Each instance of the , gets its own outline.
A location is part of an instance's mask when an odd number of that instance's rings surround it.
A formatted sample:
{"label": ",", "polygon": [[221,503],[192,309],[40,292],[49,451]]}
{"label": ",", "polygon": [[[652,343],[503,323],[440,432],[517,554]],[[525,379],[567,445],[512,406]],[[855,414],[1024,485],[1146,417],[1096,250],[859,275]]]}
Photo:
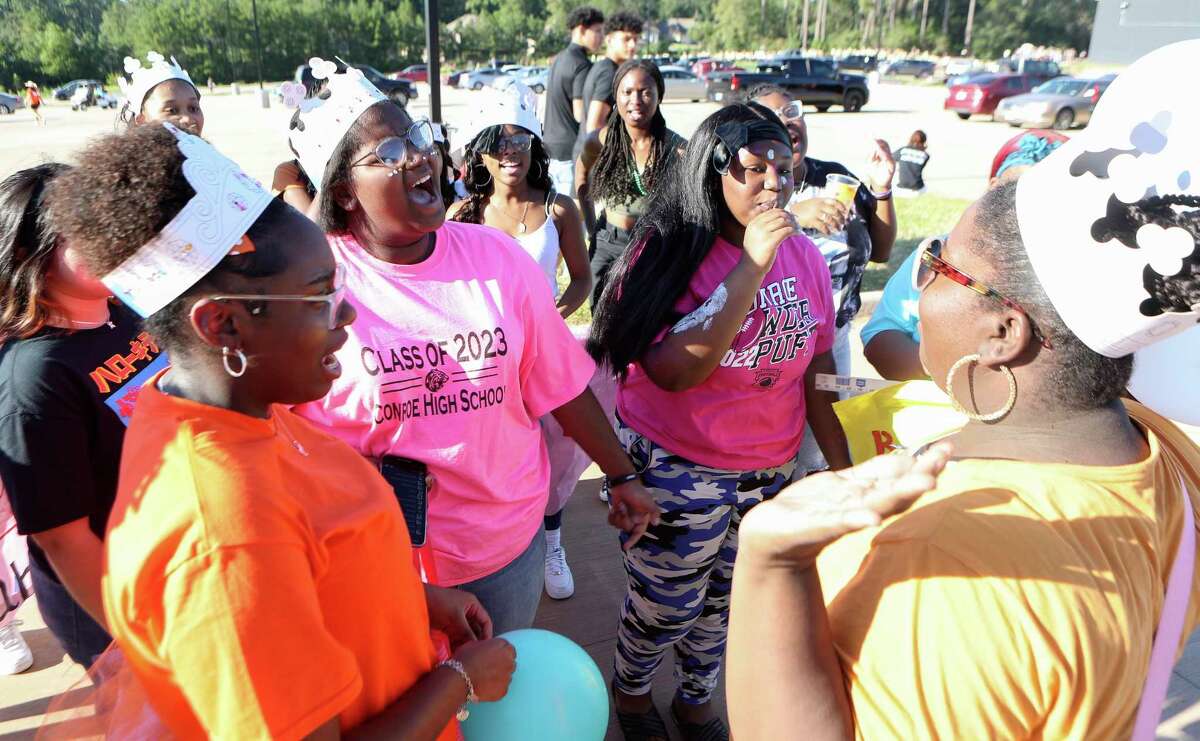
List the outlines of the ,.
{"label": ",", "polygon": [[70,98],[72,110],[78,111],[85,110],[89,107],[94,106],[107,109],[115,109],[118,104],[118,99],[103,89],[100,84],[90,82],[76,86]]}
{"label": ",", "polygon": [[676,66],[664,66],[659,69],[663,76],[665,84],[665,90],[664,101],[682,100],[699,101],[707,97],[706,85],[700,77],[685,68]]}
{"label": ",", "polygon": [[504,68],[504,74],[501,78],[516,80],[522,83],[538,94],[545,93],[548,73],[548,68],[543,66],[523,66],[511,65]]}
{"label": ",", "polygon": [[[351,63],[351,65],[361,71],[366,79],[391,99],[403,106],[418,96],[416,87],[412,82],[406,79],[390,79],[374,68],[368,65]],[[309,65],[305,64],[297,67],[294,77],[295,82],[304,84]]]}
{"label": ",", "polygon": [[1040,82],[1052,79],[1061,75],[1061,69],[1055,61],[1047,60],[1010,58],[1002,61],[1000,65],[1001,71],[1029,76]]}
{"label": ",", "polygon": [[0,115],[6,115],[14,113],[17,110],[25,107],[24,102],[21,97],[4,93],[0,93]]}
{"label": ",", "polygon": [[428,67],[424,64],[415,64],[407,67],[393,75],[393,79],[400,80],[406,80],[413,83],[420,82],[428,82]]}
{"label": ",", "polygon": [[79,86],[92,85],[101,86],[100,82],[96,80],[84,79],[78,79],[69,82],[53,90],[53,95],[56,100],[69,100]]}
{"label": ",", "polygon": [[1093,109],[1115,76],[1092,79],[1062,77],[1043,83],[1029,93],[1002,99],[996,109],[994,118],[1014,126],[1031,126],[1039,128],[1069,129],[1077,125],[1086,125],[1090,119]]}
{"label": ",", "polygon": [[879,65],[879,60],[876,55],[856,54],[852,54],[843,57],[836,62],[840,70],[863,72],[863,73],[875,71]]}
{"label": ",", "polygon": [[457,81],[456,86],[460,88],[465,88],[477,91],[491,85],[498,80],[507,76],[503,70],[496,68],[482,68],[462,73]]}
{"label": ",", "polygon": [[813,105],[822,113],[834,105],[841,105],[846,112],[857,112],[870,100],[865,76],[840,72],[836,64],[828,59],[795,55],[781,55],[758,65],[757,73],[739,71],[709,73],[707,85],[707,99],[720,102],[730,102],[742,91],[763,83],[773,83],[787,90],[789,94],[809,105]]}
{"label": ",", "polygon": [[713,73],[718,72],[737,71],[737,67],[726,61],[710,59],[703,59],[697,61],[690,66],[691,71],[696,75],[702,79],[706,79]]}
{"label": ",", "polygon": [[979,77],[968,83],[949,86],[943,109],[954,112],[964,121],[974,114],[994,114],[1001,100],[1030,91],[1036,83],[1035,78],[1025,75],[998,74]]}
{"label": ",", "polygon": [[927,60],[909,59],[900,59],[880,65],[879,70],[880,76],[911,76],[917,78],[932,78],[936,70],[936,63]]}

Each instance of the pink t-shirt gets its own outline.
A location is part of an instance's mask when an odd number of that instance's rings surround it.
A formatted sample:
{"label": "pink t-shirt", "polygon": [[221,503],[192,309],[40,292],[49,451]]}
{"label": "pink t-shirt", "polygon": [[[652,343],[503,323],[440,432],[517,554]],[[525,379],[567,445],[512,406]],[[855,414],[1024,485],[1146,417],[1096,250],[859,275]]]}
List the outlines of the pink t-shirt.
{"label": "pink t-shirt", "polygon": [[359,313],[338,356],[344,371],[324,400],[303,405],[295,410],[374,460],[390,454],[424,462],[435,479],[428,510],[428,542],[433,551],[438,584],[454,586],[494,573],[513,561],[529,544],[541,523],[548,498],[549,466],[538,418],[578,396],[586,387],[595,367],[557,312],[551,292],[540,269],[509,236],[487,227],[447,221],[438,231],[434,252],[421,264],[397,265],[375,259],[349,233],[328,238],[336,260],[345,266],[348,298]]}
{"label": "pink t-shirt", "polygon": [[[823,257],[809,238],[799,234],[784,241],[738,334],[718,367],[702,384],[681,392],[669,392],[655,385],[638,363],[633,364],[619,391],[617,409],[623,422],[671,452],[702,465],[733,471],[749,471],[781,465],[796,454],[804,434],[805,416],[804,375],[813,357],[832,349],[834,311],[830,276]],[[705,302],[725,279],[742,256],[742,250],[719,237],[675,307],[681,313],[687,315]]]}

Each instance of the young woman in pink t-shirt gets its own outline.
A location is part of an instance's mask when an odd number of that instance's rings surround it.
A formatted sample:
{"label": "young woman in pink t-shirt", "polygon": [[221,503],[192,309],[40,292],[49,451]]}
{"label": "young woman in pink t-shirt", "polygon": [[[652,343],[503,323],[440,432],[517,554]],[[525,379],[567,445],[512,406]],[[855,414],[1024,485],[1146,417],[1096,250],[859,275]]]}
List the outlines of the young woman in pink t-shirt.
{"label": "young woman in pink t-shirt", "polygon": [[627,738],[668,737],[649,694],[653,676],[668,648],[675,646],[682,681],[671,709],[686,738],[727,738],[727,730],[711,709],[727,632],[729,597],[740,520],[753,506],[775,495],[791,480],[807,420],[832,466],[849,465],[848,445],[831,407],[836,395],[815,391],[815,373],[832,373],[834,306],[828,270],[814,243],[798,232],[793,216],[784,209],[793,189],[789,135],[779,119],[764,106],[732,105],[708,117],[692,138],[678,170],[653,197],[630,249],[620,260],[599,304],[589,348],[596,359],[607,361],[623,375],[618,397],[618,434],[662,511],[661,522],[623,556],[630,581],[618,635],[614,689],[618,717]]}
{"label": "young woman in pink t-shirt", "polygon": [[[439,187],[442,166],[429,121],[413,121],[402,107],[384,99],[363,110],[348,128],[319,176],[318,210],[335,258],[345,269],[348,298],[359,315],[338,358],[344,371],[324,400],[297,409],[415,488],[422,471],[432,474],[434,484],[427,503],[427,529],[418,509],[410,508],[410,528],[426,532],[433,557],[426,574],[434,584],[463,588],[479,597],[499,633],[532,625],[543,586],[545,539],[541,531],[549,490],[549,465],[538,419],[550,413],[617,486],[609,520],[638,539],[657,511],[587,385],[595,367],[558,314],[548,282],[536,264],[509,236],[488,227],[447,221]],[[293,143],[302,164],[315,161],[304,147],[324,145],[293,133]],[[339,106],[340,79],[329,104]]]}

